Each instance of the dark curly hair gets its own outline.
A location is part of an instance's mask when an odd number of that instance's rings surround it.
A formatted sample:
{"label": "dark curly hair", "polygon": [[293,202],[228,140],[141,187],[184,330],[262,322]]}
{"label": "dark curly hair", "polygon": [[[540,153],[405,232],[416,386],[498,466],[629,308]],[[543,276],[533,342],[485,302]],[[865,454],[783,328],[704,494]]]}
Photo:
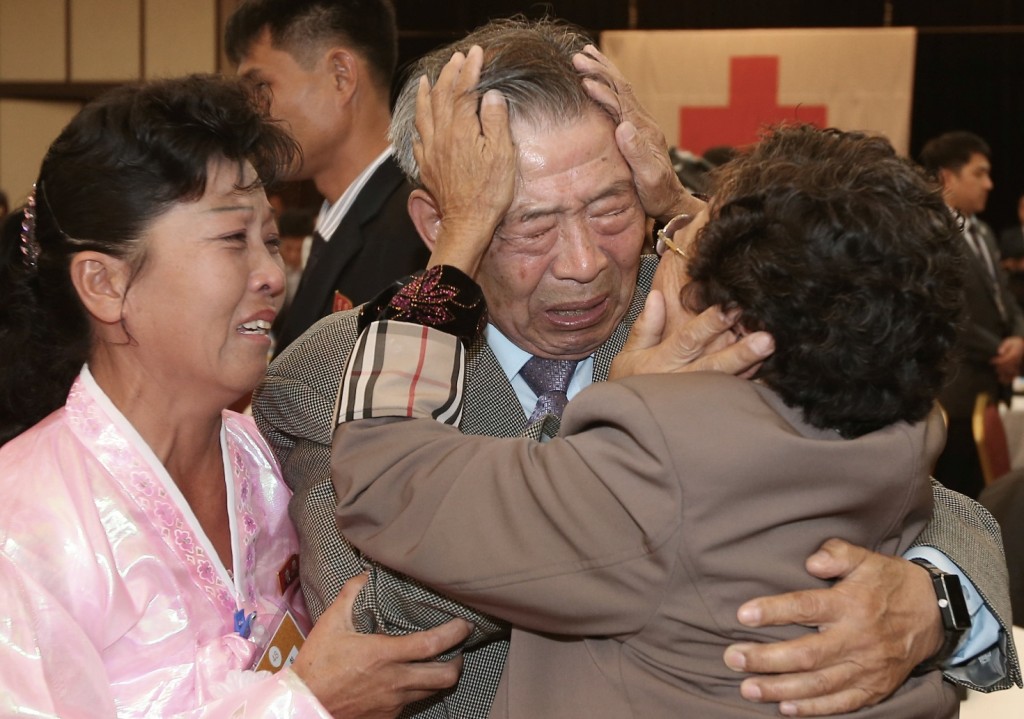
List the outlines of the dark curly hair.
{"label": "dark curly hair", "polygon": [[260,106],[240,82],[213,75],[197,75],[117,88],[82,109],[54,141],[44,158],[36,186],[35,238],[40,249],[36,268],[24,263],[19,240],[22,212],[14,213],[4,227],[0,247],[0,445],[62,405],[72,381],[88,357],[92,340],[88,318],[70,279],[70,261],[75,252],[90,250],[127,259],[136,273],[146,258],[139,241],[148,226],[175,203],[199,200],[205,192],[209,161],[223,159],[240,163],[251,162],[263,185],[285,175],[299,158],[299,149],[290,135],[267,119],[266,108]]}
{"label": "dark curly hair", "polygon": [[834,429],[846,438],[859,436],[898,421],[918,422],[930,411],[941,387],[960,315],[963,255],[956,224],[937,187],[917,166],[898,156],[885,138],[798,125],[772,129],[755,148],[720,168],[711,219],[697,237],[687,303],[704,307],[717,304],[742,310],[741,326],[749,331],[766,330],[774,336],[777,350],[756,375],[789,405],[802,410],[805,420],[817,428]]}

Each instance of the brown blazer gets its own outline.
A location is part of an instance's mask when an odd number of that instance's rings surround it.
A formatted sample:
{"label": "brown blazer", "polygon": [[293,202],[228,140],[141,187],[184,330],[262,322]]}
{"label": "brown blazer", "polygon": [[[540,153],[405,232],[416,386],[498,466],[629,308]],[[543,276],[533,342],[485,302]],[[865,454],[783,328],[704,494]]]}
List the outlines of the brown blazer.
{"label": "brown blazer", "polygon": [[[589,388],[571,402],[562,421],[562,437],[543,445],[528,440],[469,437],[435,421],[377,420],[342,425],[335,437],[333,474],[339,498],[339,518],[349,540],[372,557],[514,626],[508,660],[491,717],[653,718],[683,716],[717,719],[777,714],[775,705],[754,705],[739,698],[741,675],[728,670],[721,658],[732,642],[789,639],[814,630],[790,626],[752,631],[735,619],[739,604],[753,597],[824,585],[806,574],[803,561],[827,538],[836,536],[889,555],[905,551],[930,518],[932,503],[928,473],[945,437],[938,413],[918,425],[899,424],[851,441],[809,426],[764,386],[722,374],[648,376]],[[856,717],[954,717],[958,704],[954,689],[935,672],[908,681],[889,701],[856,713]]]}
{"label": "brown blazer", "polygon": [[[284,478],[295,494],[288,509],[300,536],[301,578],[305,597],[314,618],[334,599],[345,581],[371,567],[370,586],[358,597],[356,624],[360,630],[399,633],[434,626],[452,616],[465,616],[481,627],[486,618],[398,574],[368,564],[344,536],[334,517],[336,498],[330,475],[330,452],[339,380],[359,332],[355,310],[329,316],[315,325],[271,364],[267,376],[254,395],[253,414],[282,467]],[[937,547],[964,569],[1004,628],[1009,626],[1010,604],[998,525],[974,502],[933,482],[936,513],[917,543]],[[512,388],[485,342],[478,342],[468,351],[465,407],[461,427],[464,433],[498,436],[533,435]],[[472,719],[486,716],[505,661],[507,641],[494,641],[466,653],[463,674],[456,689],[409,708],[403,715],[428,719]],[[972,687],[1006,688],[1020,678],[1013,643],[947,675]],[[637,293],[625,321],[595,355],[595,383],[606,379],[611,360],[621,348],[632,322],[642,308],[658,259],[648,255],[642,259]],[[989,667],[1007,667],[1006,675],[996,681],[974,678],[975,669],[986,675]]]}

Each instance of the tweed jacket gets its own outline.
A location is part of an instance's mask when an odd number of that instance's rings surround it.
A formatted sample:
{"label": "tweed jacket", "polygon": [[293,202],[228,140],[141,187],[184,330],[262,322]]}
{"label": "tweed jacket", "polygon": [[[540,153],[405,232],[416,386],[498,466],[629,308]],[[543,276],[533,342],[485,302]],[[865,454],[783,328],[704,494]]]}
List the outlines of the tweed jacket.
{"label": "tweed jacket", "polygon": [[303,277],[293,300],[275,333],[279,353],[317,321],[333,312],[335,293],[341,293],[357,306],[372,298],[392,281],[424,268],[430,254],[414,227],[405,207],[412,188],[392,156],[388,156],[370,177],[323,250],[322,255]]}
{"label": "tweed jacket", "polygon": [[[364,571],[369,564],[342,535],[335,516],[336,494],[331,479],[331,443],[339,385],[347,359],[358,337],[358,310],[334,314],[320,321],[275,360],[253,398],[253,415],[281,464],[284,478],[294,492],[290,512],[300,538],[301,577],[307,604],[314,620],[335,597],[346,580]],[[935,514],[917,542],[940,549],[965,571],[1004,627],[1008,625],[1009,603],[1006,572],[997,525],[979,505],[934,483]],[[357,601],[362,630],[408,631],[434,625],[455,614],[468,617],[479,627],[493,631],[495,623],[407,579],[376,567],[371,573],[368,585]],[[516,395],[487,344],[481,340],[468,349],[466,395],[460,429],[467,434],[539,437],[541,426],[529,426]],[[455,690],[438,699],[414,706],[408,716],[473,718],[486,716],[504,664],[507,642],[493,641],[466,653],[462,678]],[[637,293],[621,326],[595,354],[594,381],[606,380],[612,359],[620,350],[648,292],[658,258],[645,255],[639,272]],[[1004,688],[1020,678],[1011,642],[1000,650],[1009,675],[986,688]],[[981,687],[962,668],[947,676],[973,687]]]}
{"label": "tweed jacket", "polygon": [[[963,290],[966,315],[958,338],[962,354],[950,371],[951,378],[941,395],[940,400],[951,417],[970,418],[977,394],[986,391],[992,396],[998,396],[1000,388],[995,372],[990,363],[1003,339],[1009,336],[1024,336],[1024,315],[1009,288],[1006,274],[999,266],[999,250],[994,234],[988,225],[975,219],[981,239],[985,244],[996,268],[996,284],[995,289],[983,261],[971,250],[965,251],[966,267]],[[1004,309],[1002,314],[996,300],[996,293]]]}
{"label": "tweed jacket", "polygon": [[[791,625],[750,630],[736,620],[738,605],[752,597],[828,585],[806,575],[804,559],[832,535],[889,555],[905,552],[931,515],[932,496],[928,475],[945,437],[939,412],[916,424],[898,423],[856,439],[842,440],[836,432],[810,427],[769,388],[719,373],[655,375],[590,386],[567,406],[559,438],[543,445],[526,439],[467,437],[446,424],[458,416],[461,348],[456,337],[410,324],[390,322],[374,326],[346,372],[342,424],[334,438],[334,477],[345,536],[372,557],[514,624],[508,660],[491,717],[667,718],[684,715],[713,719],[776,715],[776,706],[745,702],[738,691],[743,677],[724,666],[721,655],[732,642],[791,639],[815,630]],[[937,672],[908,680],[886,703],[857,711],[857,717],[953,717],[959,704],[952,685]],[[419,357],[415,376],[407,372],[407,356]]]}

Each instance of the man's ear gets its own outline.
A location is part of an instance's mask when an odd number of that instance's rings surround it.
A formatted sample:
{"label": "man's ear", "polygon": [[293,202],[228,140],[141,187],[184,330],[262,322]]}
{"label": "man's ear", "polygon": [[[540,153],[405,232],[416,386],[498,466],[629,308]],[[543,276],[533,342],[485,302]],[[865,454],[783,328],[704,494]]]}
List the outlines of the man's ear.
{"label": "man's ear", "polygon": [[957,175],[953,171],[947,168],[938,168],[937,178],[945,192],[947,192],[951,181]]}
{"label": "man's ear", "polygon": [[328,51],[326,59],[328,71],[331,75],[335,88],[340,94],[340,99],[347,103],[357,89],[360,78],[360,67],[354,55],[344,48],[337,47]]}
{"label": "man's ear", "polygon": [[70,276],[77,293],[88,313],[101,323],[108,324],[120,324],[124,301],[130,278],[130,268],[125,260],[94,251],[82,251],[73,256],[70,267]]}
{"label": "man's ear", "polygon": [[441,220],[441,216],[435,200],[427,191],[421,188],[416,188],[410,194],[407,204],[408,212],[417,231],[429,250],[433,252],[436,242]]}

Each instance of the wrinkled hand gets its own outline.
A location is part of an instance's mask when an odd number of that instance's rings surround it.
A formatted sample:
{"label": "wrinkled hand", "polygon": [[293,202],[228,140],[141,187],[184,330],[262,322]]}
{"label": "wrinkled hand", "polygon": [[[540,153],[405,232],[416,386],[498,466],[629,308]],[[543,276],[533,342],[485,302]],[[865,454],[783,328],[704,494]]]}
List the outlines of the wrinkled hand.
{"label": "wrinkled hand", "polygon": [[789,716],[825,715],[846,712],[878,703],[896,691],[916,665],[935,654],[942,644],[943,630],[929,576],[924,569],[902,559],[880,555],[833,538],[806,561],[808,572],[822,579],[843,578],[830,589],[810,590],[751,600],[739,608],[738,619],[750,627],[795,624],[818,627],[820,631],[789,641],[767,644],[735,644],[726,649],[725,662],[733,670],[776,675],[745,678],[740,688],[744,699],[760,702],[780,702],[780,713]]}
{"label": "wrinkled hand", "polygon": [[584,76],[583,83],[585,89],[592,99],[606,109],[619,122],[615,135],[618,147],[631,169],[639,197],[647,215],[663,222],[685,211],[695,215],[703,204],[684,188],[673,168],[665,136],[652,117],[637,100],[631,85],[614,64],[592,45],[588,45],[573,57],[574,68]]}
{"label": "wrinkled hand", "polygon": [[314,627],[291,667],[329,712],[339,719],[389,719],[396,716],[406,704],[422,699],[456,684],[462,665],[461,657],[446,662],[428,661],[469,636],[471,625],[463,620],[455,620],[430,630],[399,637],[358,634],[352,626],[352,608],[357,595],[366,582],[366,576],[360,576],[347,581],[335,602],[328,607]]}
{"label": "wrinkled hand", "polygon": [[473,46],[466,56],[455,52],[431,89],[425,76],[421,78],[417,93],[416,126],[419,136],[413,148],[422,184],[437,203],[441,223],[431,265],[446,264],[457,266],[471,276],[510,204],[513,196],[516,168],[516,156],[510,133],[507,103],[498,91],[490,90],[481,97],[476,90],[483,62],[483,52],[479,46]]}
{"label": "wrinkled hand", "polygon": [[996,356],[990,361],[994,368],[1001,383],[1008,385],[1012,383],[1014,378],[1020,374],[1022,357],[1024,357],[1024,338],[1012,336],[1004,339],[999,346]]}
{"label": "wrinkled hand", "polygon": [[652,290],[648,295],[643,312],[638,317],[622,350],[613,361],[609,375],[610,380],[641,374],[692,371],[718,371],[744,376],[753,373],[774,350],[774,344],[770,334],[763,332],[752,333],[737,341],[732,331],[739,313],[723,314],[719,308],[713,307],[684,323],[674,322],[672,330],[666,333],[665,329],[667,315],[664,296],[657,290]]}

